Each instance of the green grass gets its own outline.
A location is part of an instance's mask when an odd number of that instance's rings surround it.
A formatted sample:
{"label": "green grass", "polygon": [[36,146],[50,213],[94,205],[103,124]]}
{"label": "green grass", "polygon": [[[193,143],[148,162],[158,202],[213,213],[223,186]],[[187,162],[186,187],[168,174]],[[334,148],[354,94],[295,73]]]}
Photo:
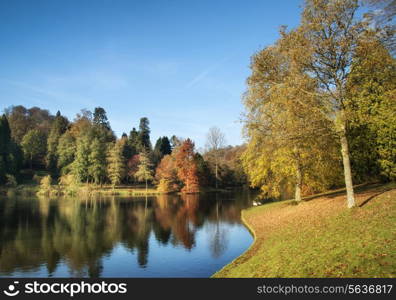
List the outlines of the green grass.
{"label": "green grass", "polygon": [[243,211],[243,218],[255,234],[255,242],[247,252],[214,275],[214,277],[396,277],[396,228],[396,190],[389,186],[366,189],[357,195],[358,204],[363,205],[352,209],[345,208],[345,195],[322,197],[291,206],[291,201],[275,203]]}

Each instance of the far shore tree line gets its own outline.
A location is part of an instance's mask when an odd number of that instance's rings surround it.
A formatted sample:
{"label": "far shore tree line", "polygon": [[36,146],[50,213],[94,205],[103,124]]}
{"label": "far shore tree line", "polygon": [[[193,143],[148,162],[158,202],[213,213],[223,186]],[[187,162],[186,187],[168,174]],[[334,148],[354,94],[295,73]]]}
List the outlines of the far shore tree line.
{"label": "far shore tree line", "polygon": [[44,194],[50,191],[51,185],[57,182],[67,193],[74,193],[77,186],[92,185],[102,187],[106,184],[115,187],[121,185],[145,185],[146,189],[150,185],[158,185],[158,190],[163,193],[177,192],[190,193],[197,193],[203,188],[215,187],[220,188],[246,185],[246,177],[238,161],[243,147],[225,146],[224,137],[218,128],[212,127],[207,137],[222,136],[222,142],[214,146],[209,142],[203,154],[197,152],[193,140],[173,136],[169,138],[165,136],[158,138],[153,148],[150,139],[150,128],[148,118],[141,118],[138,129],[134,128],[128,134],[124,133],[120,138],[116,137],[107,118],[106,111],[100,107],[96,107],[93,113],[83,109],[71,122],[59,112],[54,116],[46,110],[35,107],[28,109],[22,106],[13,106],[5,109],[5,113],[0,119],[0,136],[1,140],[0,159],[0,182],[5,185],[12,186],[33,180],[40,182]]}

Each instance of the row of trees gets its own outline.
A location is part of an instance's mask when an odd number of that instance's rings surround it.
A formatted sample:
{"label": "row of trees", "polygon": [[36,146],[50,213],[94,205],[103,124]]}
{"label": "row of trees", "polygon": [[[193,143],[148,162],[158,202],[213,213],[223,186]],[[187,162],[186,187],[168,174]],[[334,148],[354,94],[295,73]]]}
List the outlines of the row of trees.
{"label": "row of trees", "polygon": [[279,41],[254,54],[251,65],[252,73],[248,80],[248,90],[244,99],[246,110],[244,131],[249,142],[242,158],[244,167],[252,184],[259,187],[270,196],[278,196],[286,187],[294,186],[296,200],[301,200],[301,192],[316,191],[339,185],[342,181],[346,183],[348,208],[355,206],[355,202],[352,182],[379,179],[391,180],[396,178],[396,154],[395,150],[396,114],[395,108],[396,83],[395,79],[396,63],[391,54],[394,31],[389,31],[389,26],[371,22],[370,14],[359,19],[357,12],[359,5],[358,0],[307,0],[303,11],[301,24],[293,30],[281,29]]}
{"label": "row of trees", "polygon": [[[104,109],[100,107],[95,108],[93,113],[87,110],[81,110],[72,123],[58,111],[54,117],[48,111],[37,108],[27,109],[22,106],[7,108],[1,119],[0,128],[2,147],[0,153],[0,179],[2,183],[9,182],[11,177],[21,178],[19,169],[24,168],[23,173],[31,177],[38,171],[48,171],[54,179],[60,177],[60,186],[71,187],[83,183],[101,185],[109,182],[113,185],[145,183],[147,189],[148,183],[158,183],[161,191],[165,192],[182,191],[188,193],[198,192],[202,186],[212,186],[221,187],[245,184],[235,164],[240,152],[234,151],[237,147],[225,147],[224,138],[218,128],[212,128],[208,136],[208,146],[203,156],[195,151],[194,143],[189,139],[184,139],[173,136],[169,139],[165,136],[158,138],[153,149],[150,139],[150,127],[148,118],[141,118],[138,129],[133,128],[128,135],[124,133],[118,140],[111,128]],[[222,135],[223,142],[216,145],[209,143],[214,134]],[[50,178],[45,181],[47,187],[51,182]]]}

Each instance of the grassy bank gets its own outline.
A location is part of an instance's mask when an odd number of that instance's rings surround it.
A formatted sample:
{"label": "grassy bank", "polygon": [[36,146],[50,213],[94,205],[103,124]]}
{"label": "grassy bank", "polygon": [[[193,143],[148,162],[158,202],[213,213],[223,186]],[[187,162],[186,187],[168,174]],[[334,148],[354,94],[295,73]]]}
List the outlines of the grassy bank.
{"label": "grassy bank", "polygon": [[297,205],[292,201],[286,201],[268,204],[243,211],[242,216],[245,222],[249,226],[255,237],[255,242],[248,251],[218,272],[212,277],[396,277],[396,186],[393,184],[364,186],[357,189],[356,198],[359,206],[350,210],[346,208],[345,193],[338,192],[304,201]]}

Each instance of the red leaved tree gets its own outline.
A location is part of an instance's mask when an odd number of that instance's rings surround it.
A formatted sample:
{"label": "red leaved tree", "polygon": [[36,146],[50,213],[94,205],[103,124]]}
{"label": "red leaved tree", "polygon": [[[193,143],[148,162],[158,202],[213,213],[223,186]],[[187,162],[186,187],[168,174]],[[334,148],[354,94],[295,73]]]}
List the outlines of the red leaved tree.
{"label": "red leaved tree", "polygon": [[194,144],[190,139],[186,139],[175,151],[175,159],[177,170],[177,174],[179,178],[184,184],[182,191],[184,193],[195,193],[199,192],[199,183],[197,167],[195,159]]}

